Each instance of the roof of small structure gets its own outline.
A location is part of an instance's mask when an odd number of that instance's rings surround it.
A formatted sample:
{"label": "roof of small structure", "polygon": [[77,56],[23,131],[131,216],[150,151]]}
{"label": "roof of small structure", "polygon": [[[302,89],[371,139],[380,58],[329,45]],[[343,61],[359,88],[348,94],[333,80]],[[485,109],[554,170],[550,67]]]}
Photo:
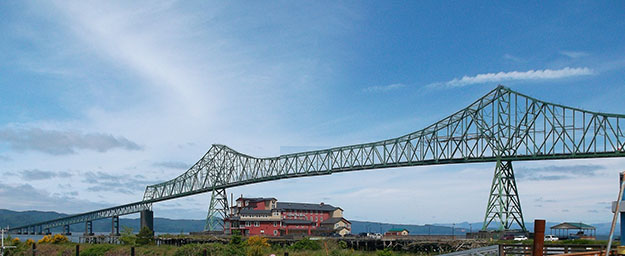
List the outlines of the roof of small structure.
{"label": "roof of small structure", "polygon": [[592,229],[592,230],[596,229],[595,227],[590,225],[579,222],[565,222],[551,227],[551,229]]}

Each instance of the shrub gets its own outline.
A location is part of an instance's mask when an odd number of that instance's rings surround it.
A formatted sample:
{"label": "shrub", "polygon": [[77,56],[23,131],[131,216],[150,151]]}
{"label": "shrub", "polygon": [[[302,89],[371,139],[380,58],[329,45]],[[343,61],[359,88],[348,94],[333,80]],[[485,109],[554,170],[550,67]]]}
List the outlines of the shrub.
{"label": "shrub", "polygon": [[305,238],[303,239],[298,241],[291,246],[292,249],[299,250],[320,250],[321,248],[321,246],[318,241],[310,240],[309,238]]}
{"label": "shrub", "polygon": [[25,241],[25,245],[28,247],[30,247],[35,243],[33,239],[28,239]]}
{"label": "shrub", "polygon": [[136,244],[139,245],[145,245],[152,244],[154,240],[154,234],[152,230],[151,230],[147,227],[143,227],[137,235],[136,238]]}
{"label": "shrub", "polygon": [[394,254],[390,248],[387,248],[383,250],[378,250],[376,253],[377,256],[393,256]]}
{"label": "shrub", "polygon": [[126,226],[122,226],[122,230],[121,235],[119,239],[122,244],[127,245],[135,245],[136,243],[136,237],[133,233],[133,229]]}
{"label": "shrub", "polygon": [[11,244],[15,246],[18,246],[21,242],[19,238],[14,238],[11,240]]}
{"label": "shrub", "polygon": [[247,251],[247,255],[252,256],[259,256],[263,255],[263,250],[270,247],[269,242],[268,244],[268,239],[263,237],[257,236],[251,236],[253,237],[248,238],[246,242],[247,246],[248,246]]}

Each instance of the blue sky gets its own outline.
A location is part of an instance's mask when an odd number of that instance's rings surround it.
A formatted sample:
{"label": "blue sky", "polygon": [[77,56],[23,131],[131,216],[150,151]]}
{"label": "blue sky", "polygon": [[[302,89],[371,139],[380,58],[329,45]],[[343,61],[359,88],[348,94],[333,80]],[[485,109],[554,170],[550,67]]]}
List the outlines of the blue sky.
{"label": "blue sky", "polygon": [[[145,2],[110,1],[102,2],[78,1],[39,2],[17,1],[0,4],[0,208],[50,210],[72,213],[140,200],[146,185],[175,177],[196,161],[215,143],[226,144],[241,152],[259,156],[271,156],[299,149],[321,148],[380,140],[418,130],[464,107],[500,84],[540,99],[601,112],[624,113],[625,77],[625,3],[619,2],[532,2],[418,1],[210,2],[177,1]],[[377,170],[272,182],[231,189],[235,195],[272,196],[284,201],[325,202],[342,207],[351,219],[420,224],[482,220],[494,164],[469,164]],[[552,221],[610,222],[608,203],[616,198],[617,174],[625,162],[619,159],[515,163],[525,219],[542,218]],[[183,218],[205,218],[209,194],[155,204],[156,216]],[[540,179],[552,175],[560,179]]]}

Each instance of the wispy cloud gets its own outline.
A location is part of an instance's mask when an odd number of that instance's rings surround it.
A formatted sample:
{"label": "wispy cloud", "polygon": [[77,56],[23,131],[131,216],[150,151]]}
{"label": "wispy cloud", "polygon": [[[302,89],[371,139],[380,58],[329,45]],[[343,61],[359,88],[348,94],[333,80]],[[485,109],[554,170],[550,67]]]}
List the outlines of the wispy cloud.
{"label": "wispy cloud", "polygon": [[605,169],[605,167],[600,165],[582,165],[560,166],[555,166],[551,165],[553,166],[548,166],[532,168],[527,168],[521,167],[517,169],[516,173],[516,177],[521,180],[558,180],[571,179],[581,177],[589,177],[597,175],[598,171]]}
{"label": "wispy cloud", "polygon": [[396,84],[392,84],[381,86],[371,86],[363,89],[363,91],[368,93],[381,92],[386,92],[406,87],[406,85],[401,83],[394,83]]}
{"label": "wispy cloud", "polygon": [[458,78],[445,82],[432,83],[428,86],[433,87],[460,87],[473,84],[489,83],[493,83],[516,80],[548,80],[579,76],[590,75],[594,74],[593,70],[587,67],[577,68],[566,67],[564,68],[555,70],[549,69],[540,70],[518,71],[504,72],[492,73],[478,74],[474,76],[463,76],[462,78]]}
{"label": "wispy cloud", "polygon": [[589,55],[588,53],[581,51],[560,51],[560,54],[568,57],[574,59],[584,57]]}
{"label": "wispy cloud", "polygon": [[513,61],[514,62],[524,62],[526,61],[516,56],[509,54],[508,55],[507,53],[503,55],[503,58],[509,60]]}
{"label": "wispy cloud", "polygon": [[35,180],[44,180],[58,177],[63,178],[71,177],[72,175],[71,173],[63,171],[58,172],[50,171],[46,171],[37,169],[33,169],[31,170],[24,170],[19,173],[23,177],[21,178],[28,181]]}
{"label": "wispy cloud", "polygon": [[191,166],[188,164],[183,162],[173,161],[167,161],[163,162],[158,162],[153,164],[153,166],[160,167],[162,167],[174,169],[187,169]]}
{"label": "wispy cloud", "polygon": [[76,150],[83,149],[93,150],[99,152],[104,152],[116,148],[120,148],[128,150],[138,150],[142,149],[138,144],[120,136],[114,136],[110,134],[94,133],[83,133],[76,131],[45,130],[38,128],[4,128],[0,130],[0,141],[8,144],[13,150],[20,151],[37,151],[55,155],[60,155],[73,154]]}

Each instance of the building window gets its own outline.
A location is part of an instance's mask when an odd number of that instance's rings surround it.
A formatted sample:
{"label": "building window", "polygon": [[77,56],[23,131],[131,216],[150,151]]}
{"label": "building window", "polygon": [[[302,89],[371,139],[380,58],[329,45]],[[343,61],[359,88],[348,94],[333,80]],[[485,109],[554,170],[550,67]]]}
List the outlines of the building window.
{"label": "building window", "polygon": [[323,217],[322,218],[321,216],[320,221],[323,222]]}
{"label": "building window", "polygon": [[257,221],[255,221],[254,224],[255,227],[259,227],[260,225],[261,224]]}
{"label": "building window", "polygon": [[264,234],[264,230],[261,230],[260,233],[263,234]]}
{"label": "building window", "polygon": [[245,206],[249,206],[249,201],[245,201]]}
{"label": "building window", "polygon": [[279,231],[275,230],[273,232],[274,236],[277,236],[278,232]]}
{"label": "building window", "polygon": [[276,227],[277,227],[277,222],[273,222],[273,226]]}
{"label": "building window", "polygon": [[245,222],[245,226],[247,227],[250,227],[250,222]]}

